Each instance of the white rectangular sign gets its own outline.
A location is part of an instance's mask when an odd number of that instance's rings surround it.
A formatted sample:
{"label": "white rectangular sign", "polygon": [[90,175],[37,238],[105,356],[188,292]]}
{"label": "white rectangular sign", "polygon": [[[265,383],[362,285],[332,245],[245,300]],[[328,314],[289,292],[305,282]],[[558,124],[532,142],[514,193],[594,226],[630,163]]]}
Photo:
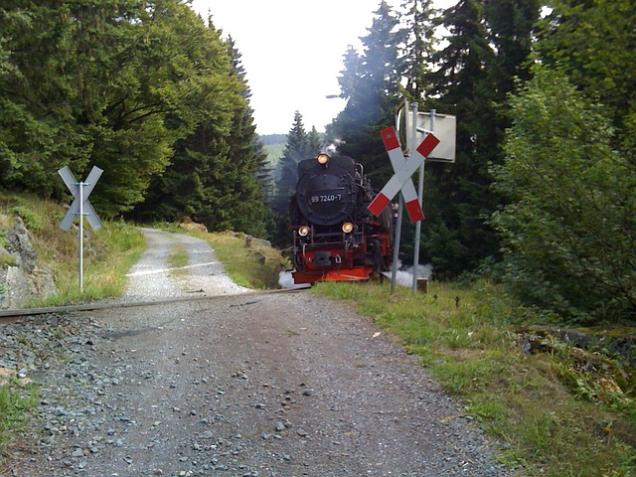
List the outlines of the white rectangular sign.
{"label": "white rectangular sign", "polygon": [[413,113],[407,110],[405,116],[406,122],[405,126],[407,141],[407,147],[408,151],[414,151],[417,146],[429,132],[433,132],[440,142],[430,155],[426,159],[427,161],[448,162],[455,162],[456,144],[456,117],[451,115],[435,113],[432,124],[430,112],[418,112],[417,117],[417,132],[414,144],[411,144],[412,140],[412,136],[409,132],[413,130]]}

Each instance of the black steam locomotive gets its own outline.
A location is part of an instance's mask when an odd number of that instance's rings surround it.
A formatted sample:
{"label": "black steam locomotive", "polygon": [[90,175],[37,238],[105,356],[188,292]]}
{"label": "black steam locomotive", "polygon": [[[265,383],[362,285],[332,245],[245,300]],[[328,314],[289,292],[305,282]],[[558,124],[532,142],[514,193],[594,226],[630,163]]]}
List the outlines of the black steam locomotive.
{"label": "black steam locomotive", "polygon": [[389,269],[391,260],[391,243],[390,232],[392,220],[389,208],[379,217],[375,217],[366,210],[373,197],[373,193],[370,182],[364,173],[363,166],[347,156],[321,153],[314,158],[302,161],[298,165],[298,181],[295,194],[290,201],[290,222],[293,229],[293,257],[295,269],[293,275],[295,283],[311,283],[319,281],[348,281],[367,280],[371,275]]}

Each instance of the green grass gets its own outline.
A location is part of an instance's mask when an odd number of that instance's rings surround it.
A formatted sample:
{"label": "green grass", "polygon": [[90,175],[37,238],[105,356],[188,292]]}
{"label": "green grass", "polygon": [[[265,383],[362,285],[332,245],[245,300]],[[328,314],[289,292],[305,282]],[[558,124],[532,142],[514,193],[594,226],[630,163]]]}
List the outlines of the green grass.
{"label": "green grass", "polygon": [[29,230],[39,261],[53,271],[58,292],[51,296],[33,301],[29,306],[59,305],[91,301],[120,295],[124,290],[126,282],[126,273],[137,260],[145,248],[143,234],[133,226],[122,222],[112,222],[104,221],[104,227],[96,232],[88,231],[85,243],[84,270],[84,293],[80,295],[78,281],[78,247],[76,230],[64,232],[57,226],[66,211],[62,205],[49,200],[44,200],[28,194],[16,194],[0,191],[0,229],[5,231],[11,227],[14,215],[21,216]]}
{"label": "green grass", "polygon": [[24,429],[27,418],[28,412],[37,405],[39,395],[37,386],[30,384],[20,384],[17,380],[13,379],[4,384],[0,384],[0,473],[2,473],[2,463],[6,454],[7,447],[17,433]]}
{"label": "green grass", "polygon": [[188,265],[189,260],[187,251],[185,249],[181,244],[175,244],[172,249],[169,257],[168,262],[171,268],[180,268]]}
{"label": "green grass", "polygon": [[246,247],[245,235],[229,232],[207,233],[195,232],[195,236],[207,240],[213,248],[217,257],[223,264],[226,271],[235,283],[249,288],[262,289],[274,289],[279,288],[278,283],[279,273],[286,265],[286,261],[278,250],[252,241],[251,247]]}
{"label": "green grass", "polygon": [[[627,385],[617,391],[615,376],[608,370],[588,371],[578,363],[566,349],[536,354],[526,354],[521,351],[520,338],[510,324],[529,312],[517,307],[496,287],[482,281],[467,288],[452,284],[433,283],[428,294],[412,295],[407,289],[401,289],[393,296],[389,296],[388,287],[378,284],[323,283],[314,288],[316,293],[333,298],[353,301],[359,312],[372,317],[380,327],[400,337],[408,352],[417,354],[447,391],[460,397],[466,412],[476,418],[489,433],[498,438],[503,445],[499,455],[503,462],[525,474],[557,477],[628,476],[636,475],[636,408],[634,404],[634,388]],[[601,392],[607,386],[612,392]]]}
{"label": "green grass", "polygon": [[246,244],[246,234],[239,232],[205,232],[183,228],[173,223],[160,222],[152,224],[152,227],[170,232],[187,234],[209,242],[213,249],[216,256],[223,265],[226,272],[235,283],[242,286],[255,289],[278,289],[279,271],[289,267],[289,260],[282,256],[279,250],[261,243],[254,239],[249,247]]}

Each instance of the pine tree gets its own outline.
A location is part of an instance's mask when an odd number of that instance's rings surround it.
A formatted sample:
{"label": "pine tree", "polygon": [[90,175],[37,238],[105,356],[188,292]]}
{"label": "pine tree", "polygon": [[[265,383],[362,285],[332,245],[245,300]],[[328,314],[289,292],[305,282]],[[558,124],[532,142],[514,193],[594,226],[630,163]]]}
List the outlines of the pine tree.
{"label": "pine tree", "polygon": [[277,198],[274,205],[276,211],[280,214],[286,214],[288,210],[288,205],[289,199],[295,192],[296,184],[298,179],[297,170],[297,166],[300,161],[309,158],[307,151],[307,134],[305,130],[301,113],[296,110],[292,126],[287,136],[287,141],[283,155],[280,161],[281,173],[281,178],[278,184],[277,191]]}
{"label": "pine tree", "polygon": [[308,133],[307,138],[306,150],[305,157],[313,157],[320,153],[323,143],[323,139],[314,126],[313,125],[311,131]]}
{"label": "pine tree", "polygon": [[241,55],[236,47],[233,39],[229,37],[227,41],[229,55],[232,61],[231,66],[231,78],[236,79],[239,87],[240,99],[236,104],[233,114],[233,120],[229,138],[230,149],[228,155],[230,164],[234,166],[229,176],[233,179],[235,191],[233,198],[235,202],[231,207],[234,212],[231,222],[232,230],[247,232],[258,235],[263,235],[267,209],[264,204],[263,195],[258,183],[258,173],[268,166],[266,162],[267,157],[257,136],[253,118],[253,111],[249,104],[251,93],[246,77],[246,73],[241,60]]}
{"label": "pine tree", "polygon": [[380,129],[393,123],[394,107],[396,103],[399,86],[398,59],[398,45],[399,37],[396,30],[398,21],[391,8],[386,2],[382,0],[376,12],[368,34],[361,39],[365,50],[362,56],[358,59],[350,47],[345,55],[345,68],[340,75],[341,96],[348,99],[347,105],[328,129],[329,137],[340,141],[339,151],[363,163],[370,176],[377,178],[378,184],[387,179],[391,172],[379,134]]}
{"label": "pine tree", "polygon": [[422,101],[428,89],[428,77],[430,73],[430,61],[435,50],[436,40],[434,34],[437,11],[433,8],[431,0],[406,0],[401,7],[405,10],[401,15],[404,25],[401,34],[404,44],[400,61],[401,75],[406,79],[405,92],[410,101]]}
{"label": "pine tree", "polygon": [[451,34],[446,38],[448,45],[433,56],[433,61],[440,66],[430,77],[432,87],[430,92],[439,98],[434,104],[439,112],[457,115],[457,155],[455,165],[444,167],[429,167],[436,189],[432,192],[439,207],[439,215],[435,216],[429,213],[430,222],[424,230],[427,255],[440,272],[454,274],[475,267],[481,259],[495,252],[497,248],[493,233],[486,223],[486,217],[491,210],[487,164],[479,154],[482,122],[491,107],[492,88],[489,82],[487,66],[491,64],[494,53],[489,45],[483,15],[482,3],[478,0],[460,0],[457,4],[444,12],[441,23]]}
{"label": "pine tree", "polygon": [[275,198],[272,202],[273,218],[269,234],[273,243],[280,247],[287,247],[292,244],[289,229],[289,208],[290,198],[295,194],[298,177],[297,167],[299,162],[310,157],[308,153],[308,136],[305,129],[301,112],[295,111],[292,126],[288,134],[283,156],[279,163],[281,170]]}

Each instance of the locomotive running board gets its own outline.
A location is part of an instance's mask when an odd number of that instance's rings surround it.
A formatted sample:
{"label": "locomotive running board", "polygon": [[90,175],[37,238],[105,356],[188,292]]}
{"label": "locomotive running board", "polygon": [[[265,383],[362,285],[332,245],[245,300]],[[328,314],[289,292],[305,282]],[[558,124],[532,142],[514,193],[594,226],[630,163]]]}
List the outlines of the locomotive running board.
{"label": "locomotive running board", "polygon": [[299,271],[292,272],[293,279],[295,284],[312,283],[322,281],[364,281],[369,279],[373,273],[373,267],[359,266],[345,269],[311,272]]}

